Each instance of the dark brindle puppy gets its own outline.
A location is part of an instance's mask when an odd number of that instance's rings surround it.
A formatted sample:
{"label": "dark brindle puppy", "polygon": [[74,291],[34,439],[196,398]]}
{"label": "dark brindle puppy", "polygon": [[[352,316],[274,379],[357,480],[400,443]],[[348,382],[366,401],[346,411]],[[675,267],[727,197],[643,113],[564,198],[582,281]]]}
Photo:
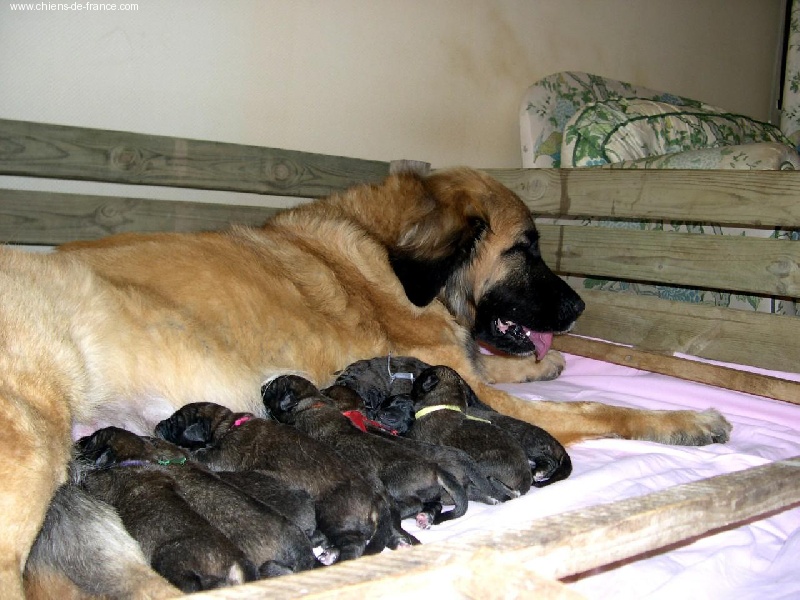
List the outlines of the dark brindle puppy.
{"label": "dark brindle puppy", "polygon": [[[499,494],[480,470],[474,460],[463,450],[449,446],[428,443],[400,435],[400,431],[408,431],[414,421],[413,401],[408,393],[390,397],[379,404],[378,409],[368,412],[361,397],[351,388],[340,385],[335,385],[323,390],[323,394],[332,399],[337,408],[353,420],[351,413],[355,411],[364,412],[364,429],[419,454],[450,473],[466,489],[469,499],[488,504],[496,504],[506,498],[505,493]],[[454,504],[451,498],[448,503]]]}
{"label": "dark brindle puppy", "polygon": [[107,447],[100,441],[106,434],[101,433],[97,436],[83,438],[77,442],[78,455],[77,460],[83,463],[84,470],[81,477],[81,485],[89,493],[115,507],[126,529],[139,544],[150,565],[174,585],[187,592],[238,584],[255,578],[255,567],[227,537],[191,508],[179,491],[173,479],[161,468],[144,462],[134,461],[114,467]]}
{"label": "dark brindle puppy", "polygon": [[[431,366],[413,357],[401,356],[383,356],[367,360],[358,361],[348,366],[337,376],[337,386],[345,386],[364,398],[365,414],[371,419],[402,434],[410,428],[414,421],[414,402],[410,396],[414,381],[423,371]],[[480,401],[469,386],[464,382],[463,389],[469,404],[469,414],[489,420],[510,434],[522,445],[530,461],[535,486],[541,487],[565,478],[571,473],[571,461],[563,446],[551,435],[541,428],[499,413]]]}
{"label": "dark brindle puppy", "polygon": [[[225,482],[236,487],[266,505],[292,522],[316,545],[327,546],[327,542],[317,529],[314,502],[310,494],[301,488],[289,486],[284,482],[274,477],[258,471],[220,471],[215,474]],[[325,555],[326,564],[335,562],[336,555]]]}
{"label": "dark brindle puppy", "polygon": [[[359,430],[336,406],[333,400],[325,396],[309,381],[296,375],[286,375],[275,379],[264,387],[262,394],[266,408],[272,416],[331,446],[342,457],[359,468],[359,472],[370,478],[378,489],[383,488],[395,502],[402,518],[416,516],[420,526],[429,528],[431,515],[434,524],[462,516],[467,511],[468,499],[466,490],[452,475],[418,453],[378,436]],[[438,514],[445,493],[454,501],[454,509]]]}
{"label": "dark brindle puppy", "polygon": [[25,571],[26,595],[30,598],[65,598],[64,590],[55,583],[59,577],[68,579],[71,584],[87,595],[111,599],[136,598],[172,598],[180,594],[179,590],[171,585],[164,579],[153,577],[151,568],[139,545],[126,530],[118,514],[109,504],[89,494],[77,485],[69,482],[58,489],[49,508],[43,525],[29,555]]}
{"label": "dark brindle puppy", "polygon": [[481,402],[465,383],[465,392],[468,398],[467,415],[486,420],[499,427],[517,441],[524,450],[531,468],[534,487],[543,487],[566,478],[572,473],[572,465],[571,460],[565,448],[552,436],[541,428],[515,418],[497,412]]}
{"label": "dark brindle puppy", "polygon": [[418,359],[408,356],[382,356],[354,362],[338,373],[334,385],[350,388],[362,398],[366,413],[370,418],[383,423],[385,419],[390,419],[399,427],[398,434],[404,434],[413,422],[413,403],[407,395],[411,392],[414,380],[423,370],[431,366]]}
{"label": "dark brindle puppy", "polygon": [[496,488],[509,499],[523,495],[530,489],[532,482],[531,468],[526,455],[520,444],[507,433],[487,420],[471,418],[467,415],[469,393],[465,381],[450,367],[437,366],[424,370],[415,381],[412,393],[416,411],[416,420],[408,435],[414,439],[461,448],[476,460],[479,468]]}
{"label": "dark brindle puppy", "polygon": [[289,426],[245,413],[235,413],[217,404],[205,402],[187,404],[156,426],[156,434],[164,439],[190,449],[194,458],[215,471],[262,471],[284,482],[308,491],[315,502],[317,526],[333,547],[338,550],[340,560],[355,558],[366,552],[373,553],[411,543],[416,540],[398,531],[392,521],[386,499],[375,493],[369,483],[329,447]]}
{"label": "dark brindle puppy", "polygon": [[187,459],[189,455],[182,449],[161,439],[141,437],[120,428],[106,428],[97,431],[82,444],[82,455],[100,466],[110,466],[122,471],[133,466],[161,471],[177,483],[177,490],[193,510],[202,516],[235,543],[258,568],[259,577],[271,577],[309,569],[317,564],[310,541],[298,527],[268,507],[220,479],[204,467]]}

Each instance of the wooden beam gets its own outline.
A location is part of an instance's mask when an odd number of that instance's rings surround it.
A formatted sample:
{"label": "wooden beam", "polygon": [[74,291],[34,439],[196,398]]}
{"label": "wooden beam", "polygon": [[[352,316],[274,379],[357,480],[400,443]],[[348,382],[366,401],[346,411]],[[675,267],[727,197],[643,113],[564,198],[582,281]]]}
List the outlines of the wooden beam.
{"label": "wooden beam", "polygon": [[355,184],[381,181],[388,173],[390,163],[271,148],[122,132],[0,119],[0,174],[135,184],[140,184],[247,192],[284,196],[317,197],[345,189]]}
{"label": "wooden beam", "polygon": [[800,405],[800,383],[784,379],[693,360],[644,351],[598,340],[583,338],[573,335],[563,335],[554,337],[553,347],[564,352],[679,378],[722,388],[770,398]]}
{"label": "wooden beam", "polygon": [[[429,594],[435,590],[453,595],[453,590],[483,576],[483,564],[494,570],[485,576],[500,582],[505,575],[511,581],[520,570],[551,580],[578,574],[741,523],[753,518],[800,504],[800,456],[790,459],[673,487],[643,496],[568,512],[520,524],[517,530],[490,530],[461,536],[456,540],[418,546],[407,550],[384,553],[298,574],[253,583],[238,587],[192,594],[192,600],[269,598],[276,600],[302,597],[317,600],[357,600],[376,597],[406,597],[410,594]],[[498,598],[514,597],[498,594]]]}
{"label": "wooden beam", "polygon": [[695,234],[593,227],[541,225],[541,250],[545,261],[561,273],[600,277],[739,292],[748,292],[765,296],[800,297],[800,244],[794,241],[751,237]]}
{"label": "wooden beam", "polygon": [[578,320],[572,332],[578,335],[630,345],[642,350],[664,354],[680,353],[718,361],[749,365],[777,371],[800,372],[800,345],[796,342],[800,337],[800,320],[796,317],[665,300],[650,296],[581,289],[580,293],[587,305],[586,311]]}
{"label": "wooden beam", "polygon": [[579,169],[487,169],[487,172],[515,191],[536,215],[652,220],[665,219],[681,221],[760,226],[800,227],[800,171],[688,170],[631,169],[621,170],[587,168]]}
{"label": "wooden beam", "polygon": [[95,239],[111,234],[127,232],[141,232],[218,230],[233,224],[260,225],[279,209],[192,202],[172,201],[14,190],[0,190],[0,241],[8,243],[54,245],[71,241]]}

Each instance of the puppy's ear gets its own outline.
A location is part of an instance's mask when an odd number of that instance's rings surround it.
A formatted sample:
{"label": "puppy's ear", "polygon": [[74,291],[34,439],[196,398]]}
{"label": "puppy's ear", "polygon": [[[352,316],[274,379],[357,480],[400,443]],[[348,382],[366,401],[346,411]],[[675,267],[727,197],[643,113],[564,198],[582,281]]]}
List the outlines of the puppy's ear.
{"label": "puppy's ear", "polygon": [[278,401],[278,408],[283,412],[287,413],[292,411],[296,406],[298,402],[298,398],[292,389],[284,389],[280,398]]}
{"label": "puppy's ear", "polygon": [[95,467],[103,468],[118,462],[116,454],[111,448],[106,448],[95,460]]}
{"label": "puppy's ear", "polygon": [[192,448],[206,445],[210,438],[210,425],[208,419],[202,419],[204,420],[197,421],[185,428],[181,436],[181,445]]}
{"label": "puppy's ear", "polygon": [[78,458],[93,464],[97,467],[104,467],[116,462],[116,454],[113,450],[107,443],[105,431],[98,431],[91,435],[80,438],[75,444],[77,452]]}
{"label": "puppy's ear", "polygon": [[419,383],[421,390],[422,388],[423,393],[428,393],[437,387],[440,382],[440,379],[437,374],[433,372],[430,372],[421,376],[420,377]]}
{"label": "puppy's ear", "polygon": [[454,231],[440,233],[432,231],[436,224],[436,218],[432,217],[432,223],[418,226],[425,233],[419,232],[415,233],[410,244],[389,251],[390,264],[401,283],[409,300],[417,306],[425,306],[434,300],[451,275],[468,261],[475,247],[488,225],[481,217],[470,217],[466,219],[466,224]]}

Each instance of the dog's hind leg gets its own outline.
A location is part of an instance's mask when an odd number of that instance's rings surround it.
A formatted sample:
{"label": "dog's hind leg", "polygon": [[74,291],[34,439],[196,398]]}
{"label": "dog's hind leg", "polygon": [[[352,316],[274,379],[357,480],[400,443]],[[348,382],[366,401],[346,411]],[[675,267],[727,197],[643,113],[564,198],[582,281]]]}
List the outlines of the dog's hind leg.
{"label": "dog's hind leg", "polygon": [[150,599],[175,597],[182,593],[150,568],[138,544],[126,531],[116,511],[109,505],[91,496],[75,485],[67,484],[58,489],[47,513],[43,527],[31,551],[25,571],[26,587],[29,593],[32,585],[40,579],[47,580],[58,574],[66,577],[87,595],[109,598],[133,598]]}
{"label": "dog's hind leg", "polygon": [[45,260],[29,258],[21,252],[0,250],[0,420],[3,430],[0,440],[0,479],[4,488],[0,498],[0,589],[4,598],[23,598],[22,573],[30,548],[36,537],[56,488],[66,480],[72,445],[71,434],[71,401],[81,393],[84,370],[81,354],[72,343],[67,307],[60,304],[61,291],[70,286],[63,280],[59,289],[56,274],[43,267]]}
{"label": "dog's hind leg", "polygon": [[[17,381],[21,385],[10,386],[7,378],[0,386],[0,420],[4,429],[0,445],[0,479],[4,487],[0,500],[0,587],[4,598],[23,598],[22,573],[30,549],[42,523],[51,498],[57,486],[65,481],[67,473],[66,467],[70,454],[70,437],[69,416],[63,403],[61,410],[53,410],[52,402],[42,401],[49,394],[58,395],[57,390],[33,391],[37,386]],[[38,397],[36,402],[29,402],[30,397]]]}

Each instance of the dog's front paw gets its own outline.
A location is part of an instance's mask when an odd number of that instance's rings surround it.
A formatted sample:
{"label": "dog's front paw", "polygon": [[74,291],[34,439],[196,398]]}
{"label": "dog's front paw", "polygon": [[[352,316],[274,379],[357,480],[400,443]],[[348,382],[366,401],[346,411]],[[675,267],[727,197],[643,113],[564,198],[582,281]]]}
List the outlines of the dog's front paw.
{"label": "dog's front paw", "polygon": [[678,432],[678,441],[672,442],[681,445],[705,445],[713,443],[724,443],[728,441],[732,430],[732,426],[724,416],[718,411],[714,409],[708,409],[701,412],[695,412],[691,413],[693,420],[693,425],[688,427],[686,431]]}
{"label": "dog's front paw", "polygon": [[675,445],[697,446],[728,442],[732,426],[719,411],[711,408],[701,412],[688,410],[668,411],[657,411],[645,412],[646,423],[641,430],[642,435],[632,435],[633,439],[640,439]]}
{"label": "dog's front paw", "polygon": [[525,381],[547,381],[552,380],[561,375],[566,365],[565,359],[560,352],[553,350],[548,350],[544,357],[538,361],[539,373],[531,374]]}

